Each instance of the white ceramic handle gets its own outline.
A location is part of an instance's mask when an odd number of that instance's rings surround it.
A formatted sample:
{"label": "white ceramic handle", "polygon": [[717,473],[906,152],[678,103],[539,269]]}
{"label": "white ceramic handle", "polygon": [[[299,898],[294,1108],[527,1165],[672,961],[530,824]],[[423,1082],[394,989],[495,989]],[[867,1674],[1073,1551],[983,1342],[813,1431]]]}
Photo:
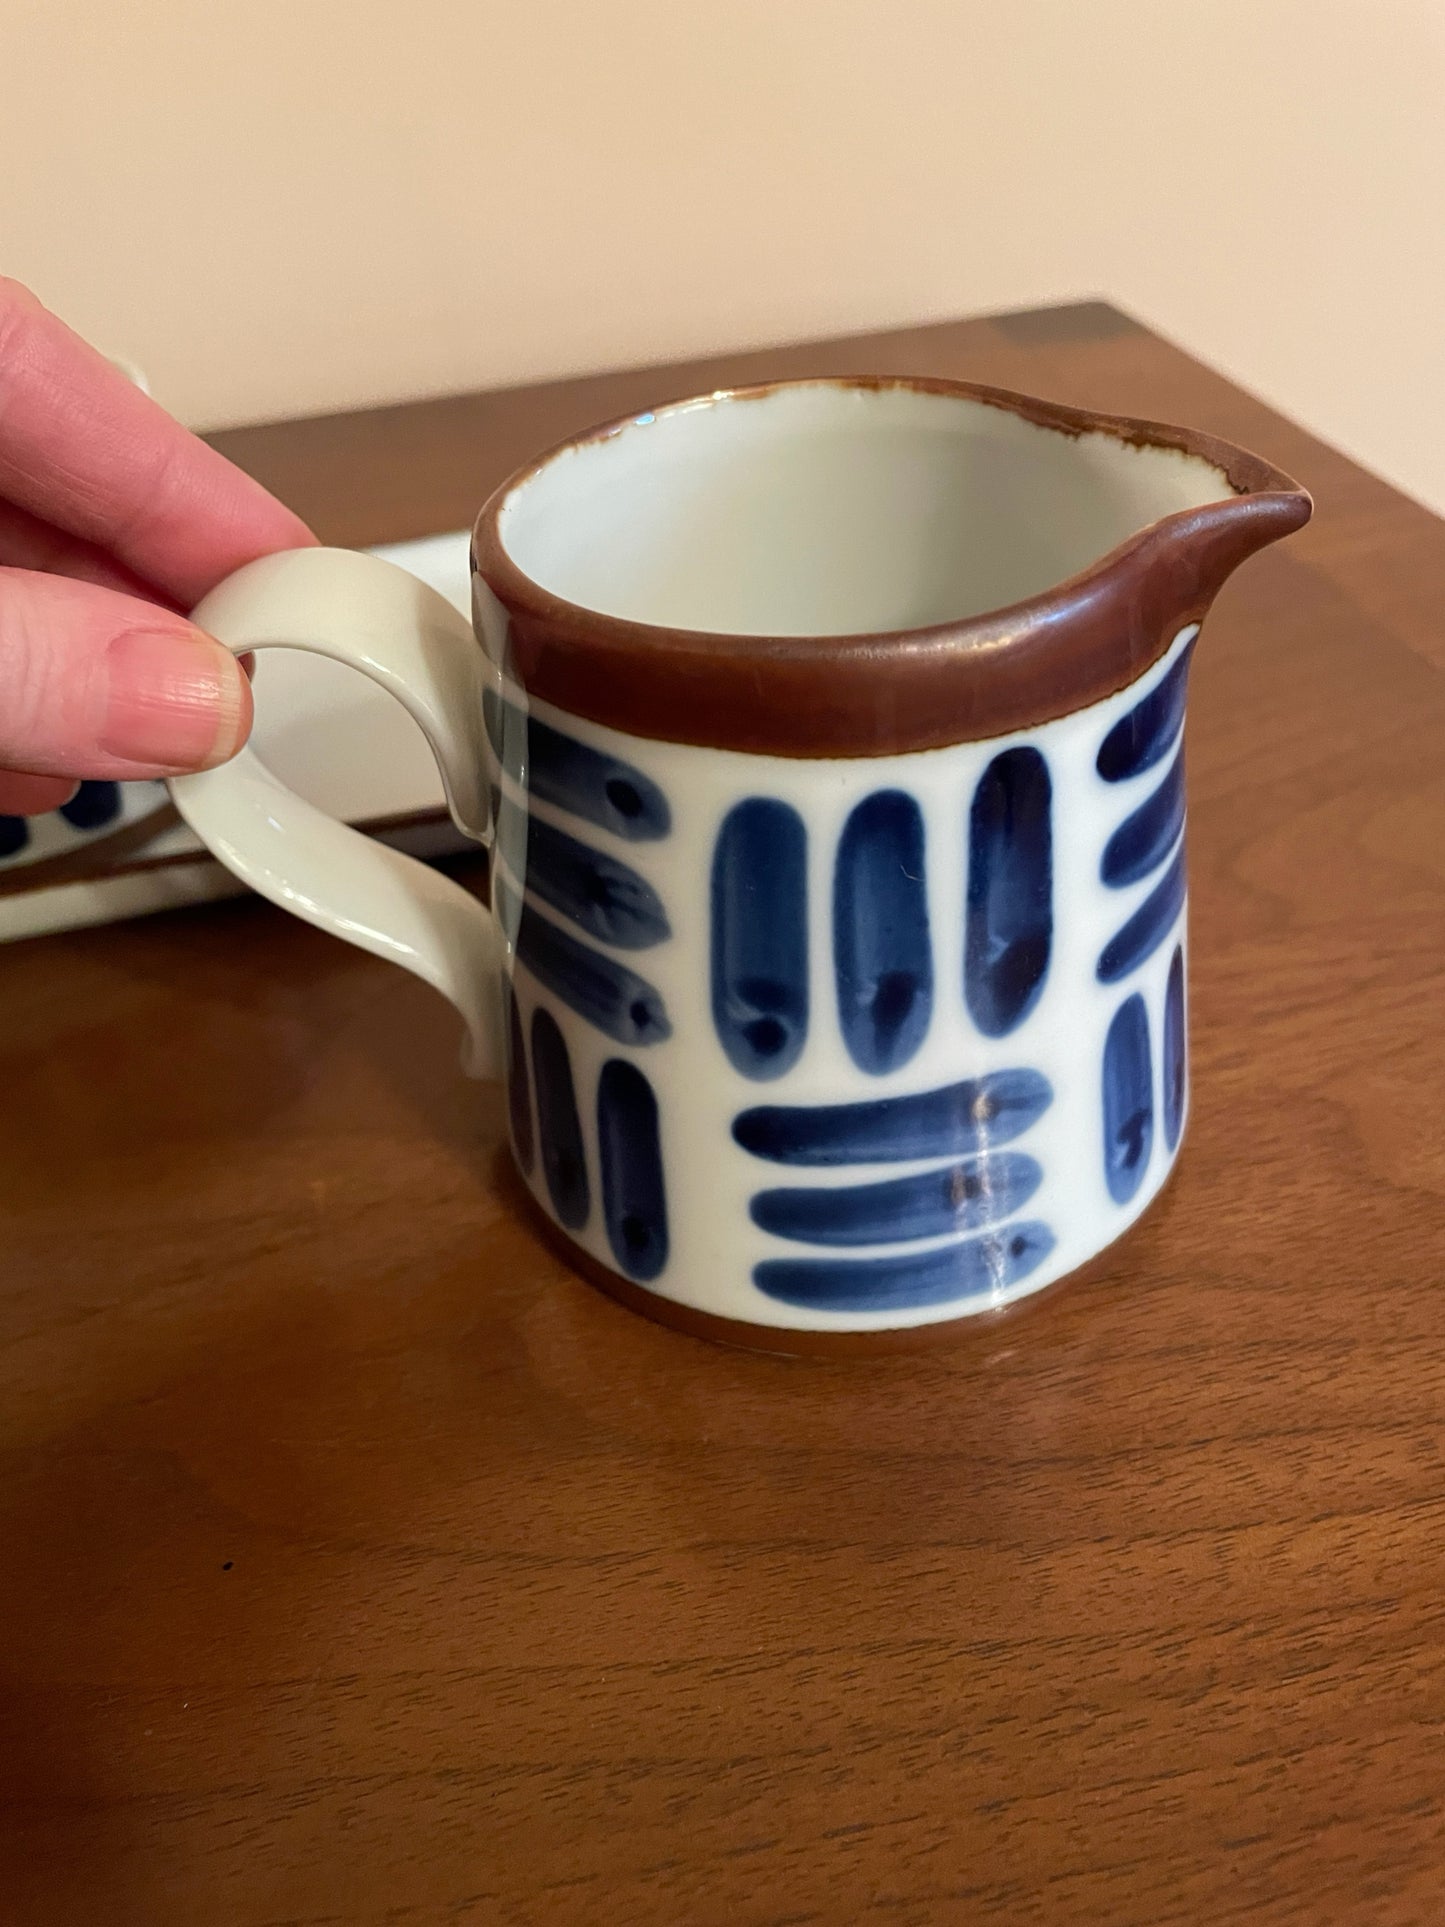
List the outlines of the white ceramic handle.
{"label": "white ceramic handle", "polygon": [[[474,1076],[497,1075],[500,1061],[498,981],[503,943],[489,910],[455,883],[327,815],[285,788],[247,747],[220,768],[171,780],[170,792],[185,821],[224,865],[261,894],[313,924],[415,972],[447,996],[462,1014],[468,1032],[463,1066]],[[440,768],[452,817],[463,832],[485,842],[490,830],[483,746],[483,688],[494,676],[467,620],[437,592],[392,563],[351,551],[319,548],[280,553],[252,562],[218,585],[193,612],[195,624],[239,654],[274,646],[307,650],[356,667],[401,701],[423,730]]]}

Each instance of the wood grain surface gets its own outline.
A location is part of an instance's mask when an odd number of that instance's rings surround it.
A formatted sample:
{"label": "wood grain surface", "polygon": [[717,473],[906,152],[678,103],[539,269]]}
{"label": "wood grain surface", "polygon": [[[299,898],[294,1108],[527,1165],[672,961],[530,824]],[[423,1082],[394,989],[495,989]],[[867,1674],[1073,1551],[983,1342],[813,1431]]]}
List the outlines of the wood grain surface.
{"label": "wood grain surface", "polygon": [[251,901],[0,950],[0,1807],[0,1920],[77,1927],[668,1923],[1405,1923],[1445,1918],[1445,538],[1437,520],[1111,309],[1094,305],[228,435],[221,443],[337,540],[366,542],[463,524],[490,485],[539,445],[636,402],[769,371],[936,372],[1204,427],[1260,450],[1315,490],[1316,523],[1230,583],[1199,649],[1190,725],[1194,1116],[1180,1172],[1162,1202],[1098,1278],[932,1355],[821,1364],[731,1354],[636,1319],[573,1278],[538,1242],[501,1165],[501,1099],[461,1080],[453,1015],[418,982]]}

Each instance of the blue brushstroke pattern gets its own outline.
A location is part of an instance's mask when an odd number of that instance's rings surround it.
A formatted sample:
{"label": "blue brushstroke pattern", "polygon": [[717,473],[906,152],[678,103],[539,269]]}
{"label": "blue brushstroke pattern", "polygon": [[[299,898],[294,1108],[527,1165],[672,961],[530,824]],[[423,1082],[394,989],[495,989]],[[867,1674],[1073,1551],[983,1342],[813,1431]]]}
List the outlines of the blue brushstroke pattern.
{"label": "blue brushstroke pattern", "polygon": [[806,831],[799,813],[783,801],[757,797],[738,803],[724,819],[715,846],[711,876],[711,998],[715,1030],[728,1059],[742,1075],[761,1081],[781,1077],[795,1064],[806,1042],[809,1013],[806,867]]}
{"label": "blue brushstroke pattern", "polygon": [[604,1066],[599,1080],[597,1119],[604,1215],[610,1246],[619,1266],[630,1277],[644,1282],[653,1280],[664,1270],[668,1255],[668,1231],[657,1100],[645,1075],[629,1062],[614,1058]]}
{"label": "blue brushstroke pattern", "polygon": [[1182,831],[1185,817],[1185,767],[1182,747],[1163,782],[1115,831],[1107,843],[1101,861],[1101,880],[1112,888],[1122,888],[1141,880],[1165,860]]}
{"label": "blue brushstroke pattern", "polygon": [[1110,1194],[1117,1203],[1127,1203],[1138,1189],[1148,1165],[1153,1138],[1153,1097],[1152,1068],[1147,1011],[1142,995],[1134,993],[1120,1006],[1110,1025],[1105,1044],[1102,1083],[1104,1173]]}
{"label": "blue brushstroke pattern", "polygon": [[672,933],[660,897],[650,884],[628,865],[595,849],[534,816],[527,825],[525,881],[527,890],[600,940],[620,949],[642,949],[666,940]]}
{"label": "blue brushstroke pattern", "polygon": [[671,1025],[660,993],[641,976],[588,947],[520,902],[499,869],[494,878],[494,905],[504,931],[515,931],[516,955],[537,980],[601,1032],[623,1045],[653,1045],[671,1036]]}
{"label": "blue brushstroke pattern", "polygon": [[1183,949],[1176,946],[1168,974],[1164,1011],[1162,1052],[1163,1092],[1163,1122],[1166,1145],[1171,1152],[1176,1148],[1181,1134],[1187,1094],[1187,1033]]}
{"label": "blue brushstroke pattern", "polygon": [[799,1308],[838,1312],[899,1311],[1000,1294],[1029,1275],[1052,1251],[1056,1241],[1046,1224],[1028,1222],[984,1236],[924,1253],[850,1260],[820,1259],[774,1259],[756,1265],[753,1276],[757,1287],[771,1298]]}
{"label": "blue brushstroke pattern", "polygon": [[17,854],[27,846],[30,836],[28,821],[24,816],[0,815],[0,859],[8,858]]}
{"label": "blue brushstroke pattern", "polygon": [[1172,668],[1165,674],[1150,693],[1116,723],[1107,734],[1096,758],[1097,773],[1107,782],[1114,783],[1132,778],[1157,764],[1168,753],[1183,726],[1187,693],[1187,680],[1195,642],[1192,638]]}
{"label": "blue brushstroke pattern", "polygon": [[484,718],[493,750],[513,780],[525,786],[529,794],[629,841],[665,839],[671,828],[670,808],[663,792],[654,781],[633,766],[585,744],[518,710],[489,690],[484,693]]}
{"label": "blue brushstroke pattern", "polygon": [[835,969],[840,1026],[851,1058],[862,1070],[877,1076],[898,1069],[912,1058],[928,1032],[933,1002],[933,971],[925,873],[925,830],[918,802],[900,790],[887,790],[870,795],[851,812],[841,836],[835,865],[833,903]]}
{"label": "blue brushstroke pattern", "polygon": [[1042,1181],[1042,1169],[1035,1159],[1020,1153],[1003,1153],[893,1180],[851,1186],[782,1188],[760,1192],[751,1201],[750,1216],[761,1229],[793,1241],[828,1246],[873,1245],[944,1236],[998,1223],[1023,1207]]}
{"label": "blue brushstroke pattern", "polygon": [[570,1059],[560,1028],[547,1010],[541,1006],[533,1014],[531,1042],[542,1165],[548,1192],[559,1221],[570,1230],[581,1230],[590,1215],[590,1190]]}
{"label": "blue brushstroke pattern", "polygon": [[964,984],[966,1004],[977,1028],[988,1037],[1005,1036],[1026,1018],[1040,995],[1049,964],[1052,934],[1052,859],[1051,782],[1047,762],[1036,748],[1021,745],[995,756],[978,782],[970,812]]}
{"label": "blue brushstroke pattern", "polygon": [[1182,842],[1162,880],[1104,948],[1097,966],[1097,977],[1101,983],[1110,984],[1119,982],[1142,964],[1167,937],[1174,926],[1185,900],[1186,890],[1185,848]]}
{"label": "blue brushstroke pattern", "polygon": [[60,815],[73,827],[84,830],[98,829],[120,816],[122,805],[120,784],[110,781],[88,781],[82,783],[75,796],[59,808]]}
{"label": "blue brushstroke pattern", "polygon": [[932,1091],[855,1103],[810,1107],[763,1106],[744,1111],[734,1120],[733,1138],[746,1151],[773,1162],[818,1167],[974,1154],[1008,1143],[1026,1131],[1047,1109],[1054,1095],[1046,1077],[1027,1068],[1001,1071]]}
{"label": "blue brushstroke pattern", "polygon": [[515,1154],[522,1171],[529,1175],[533,1167],[535,1151],[532,1114],[523,1030],[516,996],[509,986],[507,991],[508,1017],[506,1069],[510,1123]]}

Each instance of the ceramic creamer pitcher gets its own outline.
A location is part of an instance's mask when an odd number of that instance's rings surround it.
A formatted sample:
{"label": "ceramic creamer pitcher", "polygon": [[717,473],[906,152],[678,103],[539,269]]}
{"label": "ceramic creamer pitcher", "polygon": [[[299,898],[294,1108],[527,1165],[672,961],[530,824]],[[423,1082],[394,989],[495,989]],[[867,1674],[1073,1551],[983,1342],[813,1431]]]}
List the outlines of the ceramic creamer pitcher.
{"label": "ceramic creamer pitcher", "polygon": [[187,822],[237,875],[300,916],[416,971],[453,999],[467,1023],[470,1068],[506,1076],[513,1155],[538,1205],[582,1272],[638,1309],[716,1336],[786,1350],[931,1328],[1038,1291],[1096,1256],[1148,1208],[1177,1158],[1188,1108],[1184,712],[1191,653],[1213,595],[1240,561],[1307,521],[1308,495],[1271,465],[1207,435],[1087,413],[963,383],[912,379],[796,381],[660,406],[574,439],[508,481],[482,510],[473,541],[474,626],[399,568],[350,552],[306,550],[255,561],[206,597],[193,619],[234,649],[307,648],[360,667],[405,703],[433,745],[457,824],[492,849],[489,908],[453,882],[325,817],[277,784],[252,753],[171,786]]}

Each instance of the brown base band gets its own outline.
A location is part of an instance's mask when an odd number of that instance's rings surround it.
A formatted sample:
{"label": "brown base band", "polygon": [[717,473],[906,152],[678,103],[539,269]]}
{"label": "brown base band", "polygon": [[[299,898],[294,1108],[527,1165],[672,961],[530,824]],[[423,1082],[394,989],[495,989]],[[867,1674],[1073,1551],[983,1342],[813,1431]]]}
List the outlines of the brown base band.
{"label": "brown base band", "polygon": [[656,1323],[720,1345],[766,1355],[815,1359],[883,1357],[958,1347],[994,1337],[1006,1320],[1010,1325],[1054,1300],[1063,1287],[1094,1282],[1114,1271],[1123,1245],[1152,1212],[1173,1179],[1173,1170],[1146,1210],[1109,1246],[1050,1285],[994,1309],[961,1314],[913,1327],[848,1331],[819,1331],[767,1326],[706,1313],[647,1289],[605,1266],[570,1240],[548,1217],[517,1174],[505,1148],[499,1153],[498,1166],[505,1166],[504,1189],[551,1250],[581,1277],[623,1306]]}

